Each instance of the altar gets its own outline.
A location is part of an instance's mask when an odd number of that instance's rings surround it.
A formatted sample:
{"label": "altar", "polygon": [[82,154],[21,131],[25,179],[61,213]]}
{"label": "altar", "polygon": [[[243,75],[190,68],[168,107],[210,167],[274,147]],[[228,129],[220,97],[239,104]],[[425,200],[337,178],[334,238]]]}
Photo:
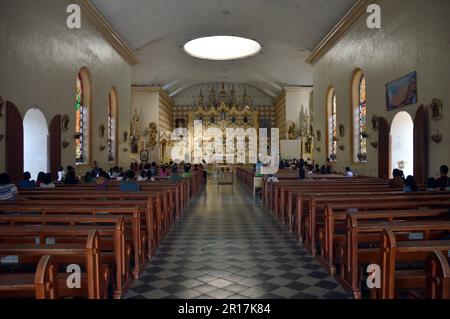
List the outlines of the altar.
{"label": "altar", "polygon": [[[192,159],[194,155],[195,148],[201,148],[203,151],[203,159],[208,163],[214,163],[215,150],[214,137],[210,137],[207,133],[210,128],[215,129],[220,132],[223,140],[223,155],[224,153],[223,163],[227,164],[226,150],[227,142],[227,137],[226,130],[241,128],[245,131],[250,128],[256,129],[256,143],[257,143],[259,131],[259,112],[252,109],[249,99],[245,92],[239,104],[234,89],[231,92],[229,97],[225,90],[223,83],[222,88],[217,99],[213,88],[211,92],[207,103],[201,91],[196,106],[188,115],[187,123],[177,123],[177,129],[184,126],[189,130],[191,141],[190,140]],[[234,155],[234,162],[230,164],[236,163],[239,156],[248,158],[250,138],[246,137],[245,142],[245,149],[238,149]],[[194,122],[199,120],[202,124],[202,131],[201,138],[194,139]],[[234,145],[237,139],[235,136]]]}

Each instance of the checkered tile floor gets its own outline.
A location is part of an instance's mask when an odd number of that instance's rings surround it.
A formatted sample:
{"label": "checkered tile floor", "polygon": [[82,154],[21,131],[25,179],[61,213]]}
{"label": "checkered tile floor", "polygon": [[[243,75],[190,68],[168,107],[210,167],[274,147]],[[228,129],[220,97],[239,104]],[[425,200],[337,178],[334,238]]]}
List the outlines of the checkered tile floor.
{"label": "checkered tile floor", "polygon": [[341,299],[350,297],[333,278],[326,273],[310,254],[301,247],[293,236],[271,218],[271,214],[237,182],[232,186],[219,186],[211,179],[205,192],[193,201],[181,220],[175,224],[168,235],[161,244],[155,256],[146,267],[139,280],[135,282],[125,298],[150,299],[212,299],[313,299],[320,298]]}

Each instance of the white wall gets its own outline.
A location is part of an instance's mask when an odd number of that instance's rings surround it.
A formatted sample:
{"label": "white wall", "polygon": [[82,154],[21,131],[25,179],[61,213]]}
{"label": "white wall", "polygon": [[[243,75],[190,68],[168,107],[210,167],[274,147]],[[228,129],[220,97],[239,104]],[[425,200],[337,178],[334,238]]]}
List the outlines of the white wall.
{"label": "white wall", "polygon": [[293,158],[300,159],[301,157],[301,149],[302,145],[300,140],[281,140],[280,143],[280,156],[281,160],[290,160],[295,159]]}
{"label": "white wall", "polygon": [[36,179],[39,172],[47,173],[49,170],[48,143],[48,126],[44,114],[38,109],[29,109],[25,115],[23,123],[24,129],[24,171],[27,171],[31,173],[32,179]]}
{"label": "white wall", "polygon": [[[56,114],[68,114],[70,118],[69,131],[63,134],[62,138],[70,142],[70,146],[62,151],[62,165],[75,165],[74,123],[75,88],[77,72],[84,66],[88,68],[92,76],[93,91],[91,124],[93,137],[93,145],[91,158],[106,168],[108,161],[108,155],[105,149],[102,153],[99,149],[100,145],[106,145],[106,140],[100,140],[98,130],[101,124],[107,125],[108,94],[112,86],[117,87],[119,114],[119,133],[129,129],[130,117],[130,96],[131,68],[123,59],[98,33],[86,20],[82,20],[82,28],[70,30],[66,27],[66,7],[71,2],[59,0],[31,1],[27,0],[1,0],[0,5],[0,38],[2,45],[0,52],[1,69],[0,86],[0,96],[16,104],[23,117],[29,108],[36,106],[43,110],[48,124]],[[5,171],[5,139],[0,144],[0,171]],[[129,157],[121,151],[125,146],[119,145],[119,160],[122,165],[128,165]],[[0,124],[0,134],[4,134],[5,116]]]}
{"label": "white wall", "polygon": [[[398,111],[406,111],[413,117],[420,104],[429,105],[433,98],[440,98],[444,105],[444,118],[440,121],[430,121],[430,130],[433,135],[438,129],[444,136],[443,142],[438,145],[430,141],[430,175],[437,175],[441,164],[450,164],[450,113],[446,107],[450,104],[450,30],[448,23],[450,8],[450,0],[397,0],[393,1],[381,0],[382,18],[382,29],[368,29],[364,19],[314,66],[314,106],[315,130],[320,129],[324,137],[326,133],[326,95],[330,86],[334,86],[337,92],[338,124],[343,124],[347,130],[344,142],[346,147],[344,151],[338,151],[338,162],[335,169],[341,170],[350,164],[358,173],[374,176],[378,175],[378,151],[369,144],[378,140],[377,133],[369,129],[368,163],[364,165],[354,164],[351,153],[351,106],[350,87],[352,75],[356,68],[361,68],[366,76],[368,116],[369,123],[373,115],[385,117],[390,124]],[[386,112],[385,84],[413,71],[418,71],[418,103],[396,111]],[[316,152],[316,161],[326,163],[325,144],[321,144],[322,152]]]}

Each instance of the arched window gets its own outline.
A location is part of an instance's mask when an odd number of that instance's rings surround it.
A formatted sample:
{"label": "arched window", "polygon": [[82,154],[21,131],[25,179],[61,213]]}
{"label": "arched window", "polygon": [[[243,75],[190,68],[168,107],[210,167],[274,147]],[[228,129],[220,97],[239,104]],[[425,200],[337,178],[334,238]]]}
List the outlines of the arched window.
{"label": "arched window", "polygon": [[75,121],[75,129],[76,165],[89,164],[89,137],[90,139],[89,123],[90,90],[90,79],[88,71],[84,68],[80,70],[77,76],[76,87]]}
{"label": "arched window", "polygon": [[366,84],[366,80],[364,75],[361,70],[358,69],[354,74],[353,82],[352,86],[353,96],[353,146],[354,162],[365,163],[367,162],[367,107]]}
{"label": "arched window", "polygon": [[117,153],[116,154],[117,147],[116,145],[117,141],[117,95],[115,90],[116,89],[112,88],[109,94],[108,113],[108,161],[111,163],[116,163]]}
{"label": "arched window", "polygon": [[358,159],[362,162],[366,162],[367,160],[367,113],[366,87],[366,80],[363,74],[360,79],[359,86],[359,104],[358,108],[359,114],[359,148]]}
{"label": "arched window", "polygon": [[327,108],[328,134],[328,154],[329,158],[333,161],[337,161],[337,102],[336,93],[334,88],[331,88],[328,95]]}
{"label": "arched window", "polygon": [[76,116],[75,125],[76,137],[75,141],[76,147],[76,164],[85,164],[85,147],[84,138],[85,128],[84,130],[85,114],[83,104],[83,84],[80,72],[77,76],[76,91],[76,103],[75,108]]}

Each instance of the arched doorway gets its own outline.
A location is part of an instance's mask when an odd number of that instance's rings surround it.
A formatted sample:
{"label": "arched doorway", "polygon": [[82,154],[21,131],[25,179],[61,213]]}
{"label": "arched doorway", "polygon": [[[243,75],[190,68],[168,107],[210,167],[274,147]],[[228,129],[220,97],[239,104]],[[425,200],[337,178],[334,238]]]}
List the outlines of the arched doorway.
{"label": "arched doorway", "polygon": [[402,111],[395,116],[391,126],[391,168],[393,169],[397,168],[402,170],[406,176],[410,175],[414,175],[414,124],[410,115],[406,112]]}
{"label": "arched doorway", "polygon": [[38,109],[30,109],[25,115],[23,122],[24,134],[24,170],[30,172],[34,180],[40,172],[49,172],[48,141],[48,137],[49,135],[47,122],[43,113]]}

